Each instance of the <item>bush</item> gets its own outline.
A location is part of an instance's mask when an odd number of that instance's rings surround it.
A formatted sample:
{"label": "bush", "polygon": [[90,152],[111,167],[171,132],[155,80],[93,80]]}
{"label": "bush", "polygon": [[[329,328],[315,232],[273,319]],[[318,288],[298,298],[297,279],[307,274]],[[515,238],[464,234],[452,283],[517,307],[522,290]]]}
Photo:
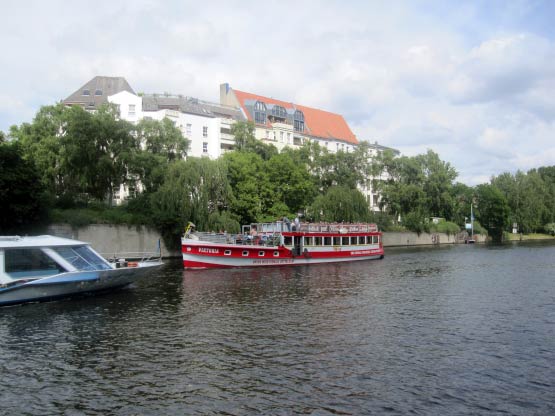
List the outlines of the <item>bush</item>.
{"label": "bush", "polygon": [[234,218],[227,212],[215,212],[209,215],[208,224],[208,229],[215,231],[226,231],[230,233],[236,233],[240,232],[241,228],[239,222]]}
{"label": "bush", "polygon": [[552,236],[555,236],[555,223],[549,223],[544,225],[544,231],[547,235],[548,234]]}
{"label": "bush", "polygon": [[370,222],[377,224],[379,231],[392,231],[395,227],[393,219],[390,215],[380,212],[372,212],[370,215]]}
{"label": "bush", "polygon": [[460,226],[455,223],[447,221],[442,221],[437,224],[431,224],[430,227],[430,231],[433,232],[440,233],[444,233],[448,235],[454,235],[460,232],[461,230]]}

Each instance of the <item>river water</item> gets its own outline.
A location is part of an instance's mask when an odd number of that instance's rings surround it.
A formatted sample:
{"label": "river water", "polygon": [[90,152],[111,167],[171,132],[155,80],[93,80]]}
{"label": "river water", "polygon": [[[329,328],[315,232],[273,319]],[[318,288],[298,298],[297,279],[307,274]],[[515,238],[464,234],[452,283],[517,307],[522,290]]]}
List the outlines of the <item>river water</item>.
{"label": "river water", "polygon": [[126,289],[107,295],[0,309],[0,415],[182,415],[187,414],[258,415],[262,414],[375,415],[555,415],[555,243],[522,243],[502,246],[464,245],[429,248],[386,249],[386,259],[345,264],[240,270],[183,271],[179,262],[170,262],[163,270]]}

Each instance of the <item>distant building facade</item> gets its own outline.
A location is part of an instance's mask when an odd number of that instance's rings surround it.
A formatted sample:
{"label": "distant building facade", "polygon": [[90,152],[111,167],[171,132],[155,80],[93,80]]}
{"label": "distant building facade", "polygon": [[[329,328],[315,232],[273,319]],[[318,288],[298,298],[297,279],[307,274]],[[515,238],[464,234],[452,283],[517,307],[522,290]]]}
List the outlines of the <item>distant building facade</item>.
{"label": "distant building facade", "polygon": [[340,150],[348,152],[353,150],[358,144],[358,140],[344,119],[341,115],[293,103],[279,100],[233,89],[226,83],[220,85],[220,103],[229,106],[240,108],[245,118],[255,124],[255,134],[256,138],[266,143],[275,145],[280,151],[287,146],[297,148],[310,141],[315,141],[328,150],[335,153]]}
{"label": "distant building facade", "polygon": [[[235,142],[231,132],[232,125],[238,121],[252,121],[255,126],[255,137],[262,142],[273,145],[280,151],[286,147],[298,148],[308,142],[316,142],[322,147],[333,153],[340,151],[351,152],[359,145],[359,141],[343,117],[338,114],[272,98],[232,89],[227,83],[220,85],[220,103],[214,103],[180,95],[160,94],[137,94],[123,77],[96,76],[65,99],[63,103],[67,105],[79,105],[88,111],[95,111],[101,104],[112,103],[118,107],[120,118],[136,124],[143,119],[161,120],[169,118],[189,141],[188,156],[217,158],[227,151],[233,150]],[[372,187],[374,180],[383,178],[368,178],[365,185],[360,187],[372,210],[378,211],[380,196]],[[369,146],[374,156],[385,150],[390,150],[397,154],[397,150],[378,145],[376,141]],[[116,194],[115,203],[120,204],[130,194],[124,186]]]}
{"label": "distant building facade", "polygon": [[143,119],[161,120],[168,117],[190,142],[188,156],[217,158],[223,153],[233,148],[234,140],[231,134],[231,125],[237,121],[244,119],[240,109],[180,95],[159,94],[141,95],[136,94],[125,79],[121,77],[111,77],[97,76],[88,82],[63,101],[67,105],[79,105],[88,111],[94,111],[101,105],[105,103],[113,103],[118,107],[121,118],[132,123],[137,123]]}

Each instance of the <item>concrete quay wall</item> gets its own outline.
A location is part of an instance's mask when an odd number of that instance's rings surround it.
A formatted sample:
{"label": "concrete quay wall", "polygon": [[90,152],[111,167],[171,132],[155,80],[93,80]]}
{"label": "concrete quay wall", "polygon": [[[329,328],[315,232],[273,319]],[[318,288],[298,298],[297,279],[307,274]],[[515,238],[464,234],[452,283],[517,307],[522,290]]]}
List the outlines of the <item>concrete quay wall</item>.
{"label": "concrete quay wall", "polygon": [[[158,232],[145,226],[136,226],[96,224],[78,228],[74,228],[67,224],[53,224],[48,227],[48,233],[54,235],[78,240],[90,243],[95,250],[107,258],[116,256],[129,258],[136,257],[141,257],[142,253],[152,253],[157,252],[159,243],[163,257],[180,257],[180,252],[169,250]],[[418,234],[411,232],[384,232],[383,237],[383,247],[418,246],[459,243],[464,242],[454,236],[441,233],[434,233],[430,234],[424,233]],[[485,242],[485,236],[475,236],[477,243]]]}
{"label": "concrete quay wall", "polygon": [[[464,239],[456,236],[443,233],[422,233],[419,235],[413,232],[383,232],[383,243],[384,247],[411,246],[436,245],[441,244],[449,244],[464,243]],[[474,238],[477,243],[484,243],[486,240],[486,236],[480,235],[475,235]]]}
{"label": "concrete quay wall", "polygon": [[154,253],[158,251],[158,243],[160,245],[162,257],[180,257],[179,251],[172,251],[167,248],[161,236],[156,230],[143,226],[112,225],[104,224],[94,224],[78,228],[74,228],[67,224],[53,224],[48,227],[48,233],[54,235],[78,240],[90,243],[95,250],[106,258],[114,257],[115,256],[129,258],[134,258],[141,257],[143,253]]}

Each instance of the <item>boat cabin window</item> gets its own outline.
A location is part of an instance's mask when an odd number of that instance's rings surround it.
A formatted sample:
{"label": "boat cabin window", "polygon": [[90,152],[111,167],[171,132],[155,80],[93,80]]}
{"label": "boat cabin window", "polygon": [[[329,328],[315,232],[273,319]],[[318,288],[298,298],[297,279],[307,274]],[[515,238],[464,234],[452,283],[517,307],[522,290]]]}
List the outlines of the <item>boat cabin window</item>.
{"label": "boat cabin window", "polygon": [[313,238],[311,237],[304,237],[304,245],[307,246],[313,245]]}
{"label": "boat cabin window", "polygon": [[292,237],[290,236],[284,236],[284,245],[287,246],[291,246],[292,244]]}
{"label": "boat cabin window", "polygon": [[322,237],[314,237],[314,245],[317,246],[321,246],[322,244]]}
{"label": "boat cabin window", "polygon": [[330,246],[332,245],[332,241],[331,237],[324,237],[324,245],[326,246]]}
{"label": "boat cabin window", "polygon": [[340,245],[341,237],[333,237],[333,245],[337,245],[336,246]]}
{"label": "boat cabin window", "polygon": [[349,237],[342,237],[342,245],[346,245],[344,246],[350,245]]}
{"label": "boat cabin window", "polygon": [[111,269],[111,266],[103,259],[97,255],[87,246],[79,246],[77,247],[57,247],[53,248],[55,251],[78,270],[106,270]]}
{"label": "boat cabin window", "polygon": [[360,245],[364,245],[365,243],[365,237],[363,236],[359,236],[358,239],[358,244]]}
{"label": "boat cabin window", "polygon": [[376,244],[379,242],[379,236],[375,235],[374,237],[373,235],[373,243]]}
{"label": "boat cabin window", "polygon": [[54,260],[49,257],[39,248],[24,248],[20,249],[6,249],[4,254],[5,262],[5,272],[13,278],[34,277],[58,274],[66,271],[63,267],[57,264]]}

